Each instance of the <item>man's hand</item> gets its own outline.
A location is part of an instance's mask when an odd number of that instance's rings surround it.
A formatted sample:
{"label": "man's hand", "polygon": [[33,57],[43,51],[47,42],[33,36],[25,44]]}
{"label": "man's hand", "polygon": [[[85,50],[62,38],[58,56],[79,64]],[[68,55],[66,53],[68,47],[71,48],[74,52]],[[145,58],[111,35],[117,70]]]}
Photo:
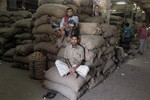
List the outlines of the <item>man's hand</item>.
{"label": "man's hand", "polygon": [[76,68],[72,67],[70,67],[70,72],[75,73],[76,72]]}

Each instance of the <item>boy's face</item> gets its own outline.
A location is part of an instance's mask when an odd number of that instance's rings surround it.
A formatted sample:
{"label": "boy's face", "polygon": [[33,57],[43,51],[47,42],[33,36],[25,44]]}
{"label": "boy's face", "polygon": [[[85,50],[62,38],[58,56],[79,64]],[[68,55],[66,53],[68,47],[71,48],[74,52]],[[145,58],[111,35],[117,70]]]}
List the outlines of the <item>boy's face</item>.
{"label": "boy's face", "polygon": [[73,45],[77,45],[78,43],[78,38],[76,37],[72,37],[71,40],[71,44]]}
{"label": "boy's face", "polygon": [[73,10],[69,9],[71,10],[67,10],[67,14],[68,16],[72,16],[73,14]]}

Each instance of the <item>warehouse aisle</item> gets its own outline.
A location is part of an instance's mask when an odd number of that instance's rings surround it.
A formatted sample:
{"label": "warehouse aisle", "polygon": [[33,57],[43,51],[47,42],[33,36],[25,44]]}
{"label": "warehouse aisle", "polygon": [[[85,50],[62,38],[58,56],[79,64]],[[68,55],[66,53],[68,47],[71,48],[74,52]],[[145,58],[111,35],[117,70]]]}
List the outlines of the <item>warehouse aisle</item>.
{"label": "warehouse aisle", "polygon": [[[87,93],[79,100],[150,100],[150,73],[150,50],[146,50],[148,51],[143,55],[139,55],[139,54],[133,59],[129,59],[129,61],[122,65],[121,68],[116,71],[111,75],[101,84],[95,88],[91,90],[87,91]],[[42,95],[46,93],[46,89],[45,91],[41,86],[40,82],[32,80],[28,77],[29,73],[28,71],[12,68],[10,63],[8,63],[0,61],[0,99],[3,100],[42,100]],[[58,94],[53,100],[69,100],[62,96],[62,95]]]}

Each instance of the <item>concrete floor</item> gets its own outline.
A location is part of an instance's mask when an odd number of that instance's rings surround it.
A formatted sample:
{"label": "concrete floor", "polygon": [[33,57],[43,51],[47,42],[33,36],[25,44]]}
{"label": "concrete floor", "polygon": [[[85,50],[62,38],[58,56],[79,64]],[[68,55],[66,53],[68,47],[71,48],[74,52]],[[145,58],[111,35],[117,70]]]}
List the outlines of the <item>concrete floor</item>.
{"label": "concrete floor", "polygon": [[[83,96],[82,96],[80,100],[150,100],[150,64],[150,50],[146,50],[148,51],[143,55],[136,55],[135,59],[130,59],[129,61],[122,65],[120,69],[118,69],[105,80],[105,81],[95,88],[86,92],[87,93]],[[43,89],[40,82],[32,80],[28,77],[29,73],[28,71],[12,68],[10,63],[5,63],[7,62],[0,61],[0,100],[42,100],[42,95],[46,93],[46,90]],[[69,100],[60,94],[57,94],[57,96],[52,100]]]}

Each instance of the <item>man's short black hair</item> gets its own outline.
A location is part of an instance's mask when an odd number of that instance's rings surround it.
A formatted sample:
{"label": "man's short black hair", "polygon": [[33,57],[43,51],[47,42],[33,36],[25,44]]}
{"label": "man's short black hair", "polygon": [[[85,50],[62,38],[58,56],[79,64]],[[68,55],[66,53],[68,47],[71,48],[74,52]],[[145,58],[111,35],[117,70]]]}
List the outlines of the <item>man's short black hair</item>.
{"label": "man's short black hair", "polygon": [[99,5],[95,5],[94,8],[97,7],[101,8],[100,7]]}
{"label": "man's short black hair", "polygon": [[77,35],[72,35],[71,38],[76,37],[78,40],[79,38],[79,36]]}
{"label": "man's short black hair", "polygon": [[126,23],[127,28],[129,25],[129,23]]}
{"label": "man's short black hair", "polygon": [[70,8],[67,8],[66,12],[69,10],[75,11],[72,9],[74,8],[68,7]]}

